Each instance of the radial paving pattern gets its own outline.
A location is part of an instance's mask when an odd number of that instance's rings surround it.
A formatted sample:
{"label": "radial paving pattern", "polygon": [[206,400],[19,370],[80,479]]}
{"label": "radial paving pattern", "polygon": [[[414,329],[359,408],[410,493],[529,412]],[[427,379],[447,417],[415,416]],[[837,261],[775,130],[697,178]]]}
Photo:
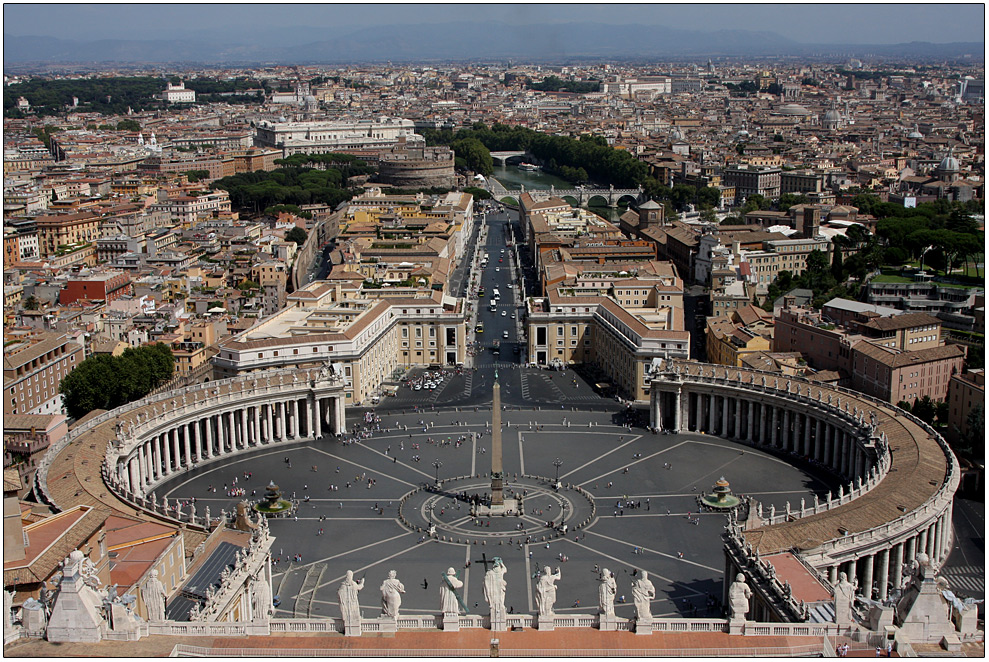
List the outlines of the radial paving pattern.
{"label": "radial paving pattern", "polygon": [[[336,588],[347,569],[368,580],[360,597],[365,617],[380,613],[380,583],[393,568],[404,583],[403,613],[433,613],[439,610],[439,574],[452,565],[465,581],[464,601],[471,613],[486,613],[482,589],[483,563],[501,555],[509,569],[507,604],[516,612],[534,612],[533,583],[536,571],[546,565],[562,568],[557,611],[594,612],[596,605],[596,566],[616,573],[620,594],[630,600],[630,585],[639,570],[649,570],[658,592],[653,614],[706,614],[708,594],[719,596],[724,563],[720,536],[725,515],[697,512],[697,496],[725,474],[735,491],[779,508],[828,490],[827,476],[812,476],[767,453],[704,435],[658,435],[612,423],[614,413],[527,411],[504,412],[504,466],[509,488],[524,495],[524,517],[497,517],[471,520],[468,503],[452,497],[458,492],[487,492],[490,461],[489,411],[465,412],[382,414],[381,431],[358,443],[324,442],[256,451],[222,463],[203,465],[158,489],[159,497],[197,499],[197,509],[232,510],[239,498],[225,496],[235,478],[250,500],[259,500],[269,479],[300,501],[297,517],[271,520],[275,543],[274,591],[280,598],[280,616],[294,615],[299,604],[313,617],[338,615]],[[303,583],[312,566],[326,565],[314,594]],[[559,524],[565,502],[568,531],[565,537],[546,523]],[[437,461],[445,495],[423,489],[434,485]],[[430,506],[438,538],[425,538]],[[618,616],[632,616],[632,604],[617,604]],[[558,469],[562,490],[552,488]]]}

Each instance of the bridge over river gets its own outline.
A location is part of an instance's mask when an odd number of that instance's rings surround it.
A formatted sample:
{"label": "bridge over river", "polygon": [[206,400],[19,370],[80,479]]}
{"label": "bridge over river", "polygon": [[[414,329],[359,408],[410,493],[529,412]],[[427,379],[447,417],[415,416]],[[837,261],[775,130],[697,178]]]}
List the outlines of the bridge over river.
{"label": "bridge over river", "polygon": [[488,178],[486,187],[496,199],[518,205],[521,193],[528,193],[536,200],[543,200],[553,197],[558,197],[568,201],[572,205],[587,208],[593,201],[598,203],[594,206],[604,206],[617,209],[619,202],[623,201],[629,204],[638,204],[646,200],[643,189],[617,189],[612,186],[605,188],[576,187],[567,189],[559,189],[551,185],[549,189],[528,189],[524,185],[519,189],[508,190],[494,178]]}

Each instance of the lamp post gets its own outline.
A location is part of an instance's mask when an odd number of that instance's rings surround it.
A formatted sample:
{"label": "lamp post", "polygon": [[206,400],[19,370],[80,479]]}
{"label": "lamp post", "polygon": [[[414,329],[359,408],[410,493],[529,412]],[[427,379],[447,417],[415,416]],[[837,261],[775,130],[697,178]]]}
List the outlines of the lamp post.
{"label": "lamp post", "polygon": [[436,470],[435,481],[438,486],[440,483],[438,476],[439,469],[443,466],[443,463],[437,459],[431,464]]}
{"label": "lamp post", "polygon": [[554,483],[555,489],[560,489],[561,485],[559,479],[559,472],[560,468],[563,464],[563,461],[558,458],[553,461],[553,464],[556,469],[556,473]]}

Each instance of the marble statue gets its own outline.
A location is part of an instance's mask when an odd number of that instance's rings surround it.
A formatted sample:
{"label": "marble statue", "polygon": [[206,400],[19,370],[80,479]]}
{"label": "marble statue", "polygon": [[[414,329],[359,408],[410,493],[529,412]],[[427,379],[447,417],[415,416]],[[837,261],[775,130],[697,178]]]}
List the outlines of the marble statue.
{"label": "marble statue", "polygon": [[632,592],[633,600],[636,608],[637,620],[647,622],[652,620],[651,607],[651,600],[655,598],[656,592],[654,585],[649,579],[647,571],[642,571],[639,579],[633,583]]}
{"label": "marble statue", "polygon": [[495,557],[491,568],[486,571],[484,578],[484,595],[485,599],[488,604],[492,614],[503,614],[505,609],[505,596],[507,589],[507,583],[504,577],[507,572],[507,568],[504,563],[501,557]]}
{"label": "marble statue", "polygon": [[609,616],[614,616],[614,602],[617,591],[617,584],[613,574],[607,568],[603,568],[600,573],[598,578],[599,584],[598,590],[599,604],[599,613]]}
{"label": "marble statue", "polygon": [[270,585],[264,576],[264,571],[262,570],[258,577],[254,578],[250,584],[253,619],[258,620],[265,621],[269,619],[273,611],[273,605]]}
{"label": "marble statue", "polygon": [[158,569],[152,569],[149,579],[145,583],[142,589],[142,596],[146,609],[149,622],[161,621],[165,621],[165,601],[166,595],[164,586],[158,578]]}
{"label": "marble statue", "polygon": [[382,605],[383,615],[396,620],[398,619],[401,602],[401,594],[405,593],[404,585],[397,579],[397,572],[394,570],[390,570],[387,578],[382,584],[380,589],[382,596]]}
{"label": "marble statue", "polygon": [[338,589],[338,595],[342,618],[346,627],[360,626],[361,619],[358,592],[364,588],[364,579],[357,581],[354,580],[352,570],[348,570],[344,579],[341,583]]}
{"label": "marble statue", "polygon": [[752,592],[745,582],[745,578],[742,573],[738,573],[735,580],[731,585],[729,589],[729,594],[730,616],[732,620],[744,620],[749,610],[749,599],[751,598]]}
{"label": "marble statue", "polygon": [[459,597],[455,591],[463,586],[463,582],[457,578],[455,569],[450,567],[443,576],[443,581],[440,588],[441,594],[441,609],[444,616],[448,615],[457,616],[460,610]]}
{"label": "marble statue", "polygon": [[839,580],[834,589],[835,617],[835,622],[839,624],[850,624],[852,621],[852,607],[854,603],[855,595],[855,586],[849,581],[846,573],[842,571],[839,575]]}
{"label": "marble statue", "polygon": [[536,586],[536,602],[540,617],[551,617],[555,614],[553,610],[557,595],[557,588],[555,582],[560,580],[562,576],[561,572],[558,568],[554,574],[549,566],[545,566]]}

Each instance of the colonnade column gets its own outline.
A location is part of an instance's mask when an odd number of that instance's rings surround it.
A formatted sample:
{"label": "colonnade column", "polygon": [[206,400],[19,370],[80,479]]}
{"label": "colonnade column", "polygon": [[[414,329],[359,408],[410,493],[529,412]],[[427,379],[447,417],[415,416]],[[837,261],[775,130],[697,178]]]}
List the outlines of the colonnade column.
{"label": "colonnade column", "polygon": [[313,418],[311,419],[314,423],[314,438],[318,439],[322,438],[322,408],[323,400],[315,396],[314,395],[313,404]]}
{"label": "colonnade column", "polygon": [[812,417],[805,412],[803,415],[804,421],[804,429],[802,455],[809,457],[812,456],[811,450],[812,446],[811,444],[812,430]]}
{"label": "colonnade column", "polygon": [[682,390],[678,388],[675,394],[674,428],[675,432],[679,433],[681,430],[682,420],[681,422],[682,410],[681,412],[682,404]]}
{"label": "colonnade column", "polygon": [[206,426],[205,430],[206,436],[206,452],[205,456],[207,460],[213,457],[214,438],[215,433],[214,431],[213,416],[206,418]]}
{"label": "colonnade column", "polygon": [[768,442],[774,446],[778,445],[778,431],[779,407],[772,406],[771,429]]}
{"label": "colonnade column", "polygon": [[192,467],[192,457],[191,428],[195,426],[194,422],[188,423],[182,426],[183,440],[183,445],[185,457],[184,467]]}
{"label": "colonnade column", "polygon": [[132,493],[137,492],[140,485],[139,462],[137,455],[130,457],[127,467],[128,469],[128,491]]}
{"label": "colonnade column", "polygon": [[216,415],[216,445],[217,455],[222,455],[225,453],[224,426],[224,422],[223,418],[224,414],[221,412]]}
{"label": "colonnade column", "polygon": [[148,464],[146,456],[146,444],[142,443],[138,448],[138,456],[140,476],[140,487],[142,491],[148,482]]}
{"label": "colonnade column", "polygon": [[708,407],[708,429],[705,431],[709,434],[715,434],[716,418],[716,397],[712,394],[707,395]]}
{"label": "colonnade column", "polygon": [[864,557],[863,580],[862,593],[867,599],[872,599],[872,590],[874,570],[874,556],[870,554]]}
{"label": "colonnade column", "polygon": [[879,551],[878,591],[878,600],[885,600],[888,596],[889,567],[890,547]]}
{"label": "colonnade column", "polygon": [[718,434],[728,439],[728,432],[729,410],[730,399],[726,396],[720,396],[722,408],[721,415],[721,428]]}
{"label": "colonnade column", "polygon": [[819,418],[815,418],[816,424],[814,443],[814,458],[819,461],[823,461],[826,456],[825,439],[823,419]]}
{"label": "colonnade column", "polygon": [[191,424],[192,430],[192,436],[194,452],[194,456],[197,462],[202,459],[202,452],[200,434],[200,427],[201,423],[200,420],[196,420]]}
{"label": "colonnade column", "polygon": [[274,440],[274,436],[272,424],[272,407],[271,403],[264,404],[265,412],[265,419],[266,425],[264,435],[267,443],[270,443]]}
{"label": "colonnade column", "polygon": [[892,574],[893,589],[895,590],[900,588],[902,584],[902,569],[904,561],[904,548],[905,542],[902,541],[894,546],[894,550]]}

